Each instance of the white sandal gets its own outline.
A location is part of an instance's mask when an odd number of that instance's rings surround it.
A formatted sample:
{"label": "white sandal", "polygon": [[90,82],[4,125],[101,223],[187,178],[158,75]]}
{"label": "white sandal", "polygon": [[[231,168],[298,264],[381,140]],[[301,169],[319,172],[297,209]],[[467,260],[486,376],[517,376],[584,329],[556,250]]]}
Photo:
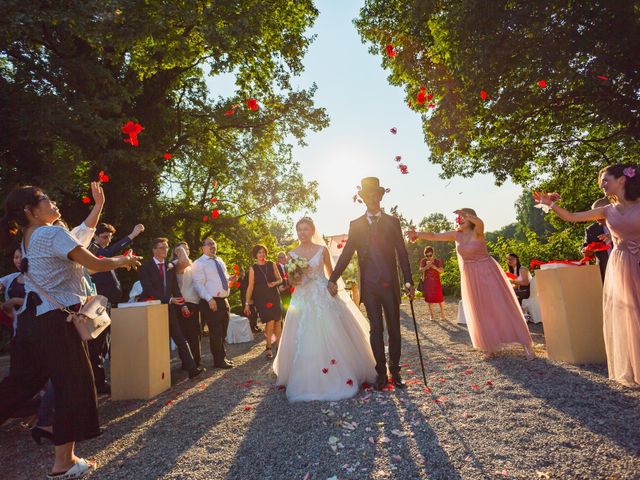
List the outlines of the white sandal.
{"label": "white sandal", "polygon": [[96,466],[95,462],[88,463],[86,459],[79,458],[77,463],[73,465],[70,469],[63,473],[55,474],[48,474],[46,478],[49,480],[67,480],[80,479],[85,477],[95,470]]}

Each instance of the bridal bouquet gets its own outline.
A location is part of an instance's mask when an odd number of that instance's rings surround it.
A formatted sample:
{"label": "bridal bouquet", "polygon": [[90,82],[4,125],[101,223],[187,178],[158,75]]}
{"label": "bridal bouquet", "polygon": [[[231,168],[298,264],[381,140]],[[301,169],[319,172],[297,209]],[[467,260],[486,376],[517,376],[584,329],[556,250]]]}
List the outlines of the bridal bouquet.
{"label": "bridal bouquet", "polygon": [[309,263],[306,258],[298,257],[296,258],[291,258],[287,264],[287,271],[289,282],[293,285],[299,284],[301,282],[302,278],[305,273],[309,268]]}

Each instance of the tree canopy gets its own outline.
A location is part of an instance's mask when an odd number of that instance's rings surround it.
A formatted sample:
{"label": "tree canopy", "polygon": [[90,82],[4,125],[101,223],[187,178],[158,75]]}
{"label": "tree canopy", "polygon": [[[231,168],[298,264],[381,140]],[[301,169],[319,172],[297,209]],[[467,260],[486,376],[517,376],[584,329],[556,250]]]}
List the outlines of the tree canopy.
{"label": "tree canopy", "polygon": [[[315,182],[305,182],[291,154],[291,140],[304,144],[305,134],[328,126],[327,113],[313,104],[315,85],[306,90],[295,90],[290,79],[302,71],[302,59],[313,38],[306,33],[318,14],[311,0],[276,2],[257,0],[226,2],[184,0],[176,1],[94,0],[50,2],[6,0],[0,20],[0,189],[4,194],[17,184],[38,184],[54,195],[70,225],[81,221],[89,210],[80,200],[88,193],[88,184],[102,170],[110,177],[105,186],[107,205],[104,219],[124,230],[139,222],[147,224],[147,238],[160,234],[194,241],[213,232],[233,257],[246,256],[251,244],[259,239],[274,239],[270,232],[276,212],[286,215],[301,208],[312,208],[317,195]],[[231,97],[224,97],[207,86],[207,78],[223,75],[232,76],[237,89]],[[142,125],[138,147],[125,143],[121,128],[128,120]]]}
{"label": "tree canopy", "polygon": [[445,177],[492,173],[499,184],[509,178],[522,185],[541,185],[565,194],[565,206],[585,209],[598,197],[596,175],[599,169],[608,164],[625,161],[637,161],[640,147],[640,4],[632,0],[578,2],[571,0],[544,0],[529,2],[506,0],[488,2],[431,0],[416,2],[408,0],[367,0],[355,23],[364,41],[371,42],[370,52],[381,54],[383,66],[390,69],[389,83],[404,87],[410,107],[422,114],[425,139],[431,150],[431,161],[441,166]]}

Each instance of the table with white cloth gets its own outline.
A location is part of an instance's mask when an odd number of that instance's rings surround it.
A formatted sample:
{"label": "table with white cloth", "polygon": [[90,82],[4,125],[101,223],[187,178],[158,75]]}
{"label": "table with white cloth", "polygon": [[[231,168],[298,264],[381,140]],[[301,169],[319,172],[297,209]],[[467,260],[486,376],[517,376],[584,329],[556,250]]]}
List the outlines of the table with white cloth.
{"label": "table with white cloth", "polygon": [[535,280],[540,316],[544,325],[545,340],[549,358],[574,364],[595,363],[606,363],[606,355],[603,334],[602,280],[599,265],[571,266],[561,266],[562,264],[545,265],[536,273]]}
{"label": "table with white cloth", "polygon": [[227,344],[250,342],[254,339],[249,320],[247,317],[237,315],[232,313],[230,316],[229,324],[227,330],[226,340]]}

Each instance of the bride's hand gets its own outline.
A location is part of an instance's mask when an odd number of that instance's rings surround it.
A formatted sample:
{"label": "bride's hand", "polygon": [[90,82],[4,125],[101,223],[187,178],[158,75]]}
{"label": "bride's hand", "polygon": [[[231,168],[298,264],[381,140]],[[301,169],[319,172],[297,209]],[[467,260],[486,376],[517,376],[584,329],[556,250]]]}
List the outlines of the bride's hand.
{"label": "bride's hand", "polygon": [[534,200],[538,203],[540,203],[548,206],[552,203],[557,201],[561,199],[560,195],[556,192],[550,193],[534,191],[533,194]]}
{"label": "bride's hand", "polygon": [[327,284],[327,288],[331,296],[336,296],[338,292],[338,288],[336,284],[333,282],[329,281]]}
{"label": "bride's hand", "polygon": [[417,240],[418,236],[417,232],[414,230],[409,230],[411,231],[407,231],[405,234],[409,240],[409,241],[413,243],[414,242]]}

